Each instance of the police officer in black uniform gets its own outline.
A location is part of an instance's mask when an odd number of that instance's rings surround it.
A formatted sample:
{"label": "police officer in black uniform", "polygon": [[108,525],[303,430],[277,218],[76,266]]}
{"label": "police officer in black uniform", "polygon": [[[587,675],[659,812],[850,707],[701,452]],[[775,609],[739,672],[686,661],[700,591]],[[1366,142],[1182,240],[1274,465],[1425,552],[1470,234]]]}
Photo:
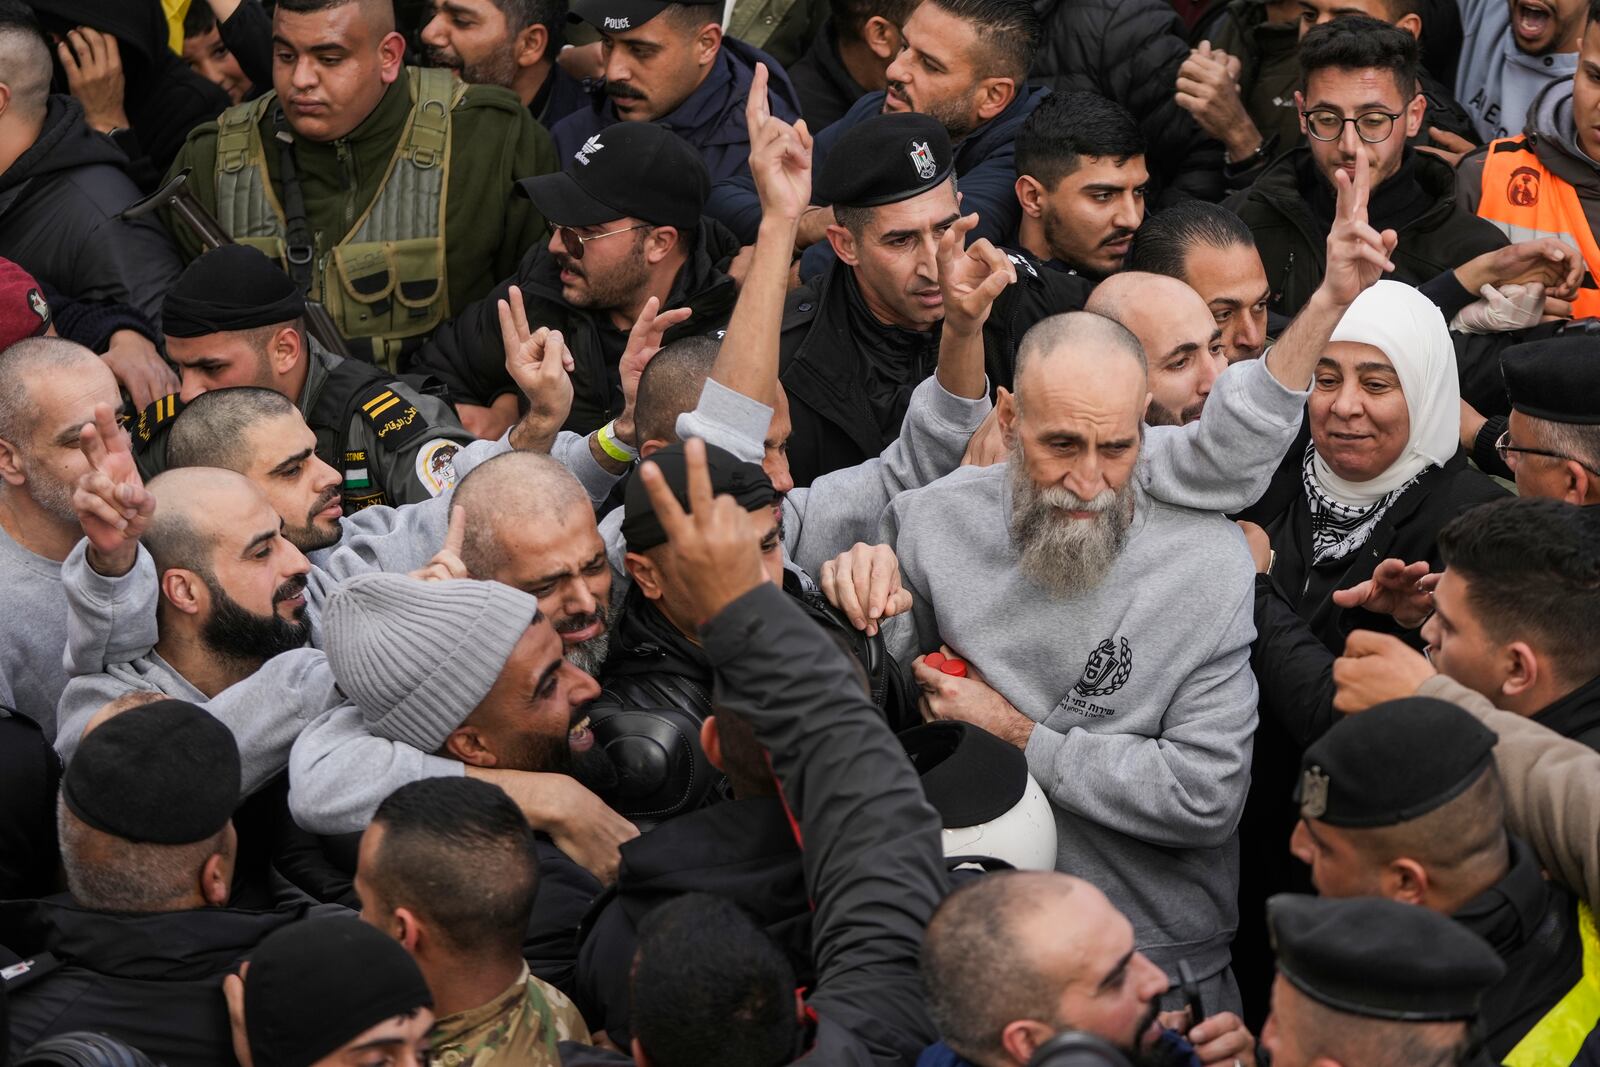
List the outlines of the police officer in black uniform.
{"label": "police officer in black uniform", "polygon": [[289,277],[259,250],[230,244],[207,252],[190,264],[166,298],[162,316],[170,355],[182,374],[182,392],[161,399],[141,413],[133,430],[136,457],[147,478],[165,467],[165,434],[185,401],[211,389],[250,385],[274,389],[295,402],[317,437],[317,455],[342,474],[345,513],[376,504],[395,506],[427,500],[454,486],[456,475],[451,461],[458,450],[473,439],[444,400],[429,394],[427,380],[394,375],[367,362],[335,356],[313,340],[304,327],[305,298]]}
{"label": "police officer in black uniform", "polygon": [[1273,1011],[1264,1028],[1261,1045],[1275,1067],[1309,1067],[1313,1063],[1343,1067],[1416,1067],[1420,1064],[1484,1065],[1474,1023],[1490,989],[1505,971],[1491,946],[1455,922],[1428,909],[1377,898],[1336,900],[1284,893],[1268,900],[1268,923],[1277,957],[1278,973],[1273,989]]}
{"label": "police officer in black uniform", "polygon": [[[898,436],[913,388],[935,371],[943,311],[938,285],[936,253],[939,238],[959,215],[951,142],[941,123],[925,114],[876,115],[845,132],[815,177],[816,196],[833,204],[839,222],[827,232],[840,262],[789,297],[782,328],[780,377],[789,399],[794,427],[788,458],[797,485],[808,485],[819,475],[874,458]],[[998,297],[983,330],[990,387],[1010,387],[1015,350],[1026,329],[1043,317],[1082,308],[1090,287],[1084,279],[1044,269],[1030,255],[1010,251],[1019,279]]]}
{"label": "police officer in black uniform", "polygon": [[1448,915],[1491,945],[1507,969],[1485,999],[1481,1020],[1489,1052],[1497,1063],[1519,1050],[1513,1062],[1572,1063],[1582,1042],[1600,1019],[1600,952],[1589,907],[1565,888],[1546,879],[1529,845],[1506,831],[1504,796],[1492,756],[1497,736],[1460,707],[1437,699],[1418,697],[1386,702],[1337,723],[1303,753],[1299,794],[1301,819],[1292,841],[1296,854],[1311,863],[1314,883],[1324,896],[1382,895]]}

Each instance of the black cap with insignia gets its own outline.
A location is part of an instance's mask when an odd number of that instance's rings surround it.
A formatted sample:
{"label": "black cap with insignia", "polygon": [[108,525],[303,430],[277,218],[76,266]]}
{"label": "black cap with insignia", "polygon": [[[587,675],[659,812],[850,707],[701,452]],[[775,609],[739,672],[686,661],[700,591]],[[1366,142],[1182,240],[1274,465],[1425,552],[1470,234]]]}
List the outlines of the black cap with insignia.
{"label": "black cap with insignia", "polygon": [[229,729],[208,712],[188,702],[169,699],[130,709],[98,725],[81,741],[62,778],[61,797],[67,808],[88,826],[127,841],[166,844],[189,844],[210,838],[228,823],[241,797],[241,762],[237,744]]}
{"label": "black cap with insignia", "polygon": [[1532,341],[1508,347],[1501,356],[1501,367],[1512,409],[1530,417],[1552,422],[1589,425],[1600,424],[1600,360],[1595,357],[1600,341],[1588,335],[1567,335]]}
{"label": "black cap with insignia", "polygon": [[604,33],[617,33],[639,28],[666,10],[670,4],[661,0],[574,0],[569,9],[568,22],[585,22]]}
{"label": "black cap with insignia", "polygon": [[1335,826],[1358,828],[1392,826],[1423,816],[1459,795],[1480,778],[1492,762],[1496,736],[1469,713],[1451,703],[1425,696],[1386,702],[1338,722],[1304,752],[1296,797],[1301,815]]}
{"label": "black cap with insignia", "polygon": [[1335,1010],[1375,1019],[1424,1022],[1469,1021],[1478,1015],[1484,994],[1505,974],[1505,966],[1491,946],[1460,923],[1428,908],[1375,897],[1333,899],[1282,893],[1268,900],[1267,917],[1280,975],[1304,995]]}
{"label": "black cap with insignia", "polygon": [[953,151],[947,131],[939,121],[920,113],[893,113],[871,117],[850,128],[838,139],[815,176],[816,197],[829,204],[865,208],[904,201],[947,182],[953,170]]}

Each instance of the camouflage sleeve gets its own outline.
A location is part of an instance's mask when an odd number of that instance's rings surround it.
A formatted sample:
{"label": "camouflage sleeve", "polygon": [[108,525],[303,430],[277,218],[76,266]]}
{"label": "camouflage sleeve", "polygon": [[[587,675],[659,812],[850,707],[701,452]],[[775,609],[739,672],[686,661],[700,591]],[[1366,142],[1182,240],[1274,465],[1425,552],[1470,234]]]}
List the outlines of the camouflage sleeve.
{"label": "camouflage sleeve", "polygon": [[345,473],[344,492],[347,512],[380,502],[396,507],[428,500],[454,487],[457,476],[452,462],[457,452],[474,440],[442,400],[421,394],[403,384],[390,382],[385,390],[354,414],[344,458]]}

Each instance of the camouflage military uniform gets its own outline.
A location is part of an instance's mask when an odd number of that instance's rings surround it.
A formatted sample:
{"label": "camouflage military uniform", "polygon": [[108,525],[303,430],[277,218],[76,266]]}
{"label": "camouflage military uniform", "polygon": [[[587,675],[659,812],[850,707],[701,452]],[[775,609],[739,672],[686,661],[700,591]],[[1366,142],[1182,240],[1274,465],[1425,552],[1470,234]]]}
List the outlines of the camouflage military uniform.
{"label": "camouflage military uniform", "polygon": [[437,1067],[560,1067],[557,1044],[562,1041],[589,1042],[589,1031],[579,1010],[564,994],[531,975],[524,964],[523,973],[512,986],[484,1006],[438,1019],[430,1036],[433,1051],[430,1062]]}

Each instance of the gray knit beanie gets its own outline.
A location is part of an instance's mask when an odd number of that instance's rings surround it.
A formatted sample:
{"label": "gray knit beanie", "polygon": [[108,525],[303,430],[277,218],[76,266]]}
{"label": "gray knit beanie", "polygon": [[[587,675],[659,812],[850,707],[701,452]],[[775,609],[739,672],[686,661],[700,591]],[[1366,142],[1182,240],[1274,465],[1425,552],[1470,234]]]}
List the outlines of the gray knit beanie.
{"label": "gray knit beanie", "polygon": [[421,581],[401,574],[373,573],[353,577],[338,585],[322,611],[324,649],[338,686],[361,710],[370,732],[433,754],[489,692],[512,651],[538,612],[537,598],[497,582],[471,580]]}

